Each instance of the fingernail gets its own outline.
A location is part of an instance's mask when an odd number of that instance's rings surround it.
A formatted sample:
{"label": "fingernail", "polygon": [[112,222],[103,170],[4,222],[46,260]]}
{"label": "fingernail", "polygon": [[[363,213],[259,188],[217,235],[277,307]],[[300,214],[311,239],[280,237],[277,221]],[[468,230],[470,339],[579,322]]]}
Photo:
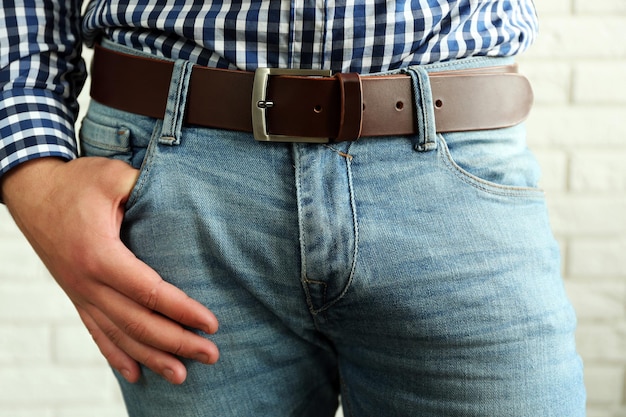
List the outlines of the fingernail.
{"label": "fingernail", "polygon": [[131,376],[131,374],[129,370],[127,369],[121,369],[120,372],[125,379],[130,382]]}
{"label": "fingernail", "polygon": [[209,320],[205,323],[207,323],[207,333],[212,334],[216,333],[218,330],[219,326],[219,322],[215,319],[211,320]]}
{"label": "fingernail", "polygon": [[208,355],[203,353],[199,353],[194,356],[194,358],[195,360],[204,364],[208,364],[210,360]]}
{"label": "fingernail", "polygon": [[163,371],[163,375],[167,380],[171,381],[173,379],[174,375],[174,371],[170,369],[166,369]]}

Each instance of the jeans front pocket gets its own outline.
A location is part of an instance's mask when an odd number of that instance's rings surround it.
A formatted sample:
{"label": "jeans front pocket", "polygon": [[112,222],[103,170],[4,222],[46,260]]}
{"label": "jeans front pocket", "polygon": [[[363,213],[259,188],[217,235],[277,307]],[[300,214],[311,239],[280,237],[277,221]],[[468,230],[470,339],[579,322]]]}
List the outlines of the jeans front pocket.
{"label": "jeans front pocket", "polygon": [[533,154],[526,146],[525,130],[523,124],[509,128],[469,132],[448,133],[438,135],[438,150],[440,158],[448,170],[465,183],[485,192],[502,195],[531,197],[536,196],[543,196],[543,191],[537,187],[540,176],[540,168]]}
{"label": "jeans front pocket", "polygon": [[136,115],[107,107],[92,101],[87,115],[82,122],[79,134],[80,141],[81,157],[101,157],[119,160],[127,163],[136,169],[140,170],[140,175],[127,204],[127,209],[139,197],[142,186],[146,180],[152,145],[155,132],[159,131],[161,125],[160,121],[144,116]]}

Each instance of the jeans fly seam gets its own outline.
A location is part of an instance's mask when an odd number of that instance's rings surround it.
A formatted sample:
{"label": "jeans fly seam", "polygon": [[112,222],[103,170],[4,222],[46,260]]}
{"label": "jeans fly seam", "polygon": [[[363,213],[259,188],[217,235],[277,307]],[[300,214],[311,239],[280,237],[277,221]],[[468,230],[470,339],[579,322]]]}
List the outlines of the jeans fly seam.
{"label": "jeans fly seam", "polygon": [[349,144],[346,154],[350,157],[346,157],[346,170],[348,177],[348,182],[350,197],[350,202],[352,213],[354,232],[354,245],[353,256],[349,279],[340,297],[341,298],[345,295],[352,283],[356,270],[358,256],[359,240],[359,228],[354,189],[353,184],[353,179],[351,165],[353,159],[349,152],[349,151],[353,144]]}
{"label": "jeans fly seam", "polygon": [[[314,317],[317,313],[313,305],[313,301],[306,283],[310,282],[307,278],[306,242],[305,233],[303,226],[303,209],[301,201],[302,179],[302,166],[300,162],[298,143],[292,145],[295,170],[296,195],[298,218],[298,224],[300,244],[301,260],[301,278],[300,278],[305,297],[310,312]],[[317,330],[318,326],[317,321],[313,318],[313,322]]]}
{"label": "jeans fly seam", "polygon": [[[320,308],[312,311],[314,314],[318,314],[327,310],[341,300],[345,296],[352,284],[356,270],[358,253],[359,237],[358,217],[356,207],[354,189],[353,185],[351,165],[352,157],[349,158],[345,157],[346,165],[346,173],[348,177],[348,183],[352,215],[354,238],[354,247],[352,255],[352,261],[349,274],[348,279],[343,289],[339,295],[330,302],[325,304]],[[352,145],[351,143],[345,153],[349,155],[350,148]]]}

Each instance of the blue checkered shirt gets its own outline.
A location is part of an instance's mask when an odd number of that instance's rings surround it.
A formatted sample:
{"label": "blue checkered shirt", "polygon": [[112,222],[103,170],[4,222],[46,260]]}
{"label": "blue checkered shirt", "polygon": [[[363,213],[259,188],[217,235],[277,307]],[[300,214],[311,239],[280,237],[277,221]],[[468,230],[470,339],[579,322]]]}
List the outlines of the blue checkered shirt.
{"label": "blue checkered shirt", "polygon": [[532,0],[216,0],[208,2],[193,0],[90,0],[81,16],[81,0],[3,0],[0,17],[0,176],[23,161],[45,156],[55,156],[67,159],[75,158],[77,151],[74,128],[78,108],[76,98],[84,82],[85,65],[81,58],[81,39],[89,45],[100,36],[158,55],[174,58],[184,58],[203,65],[250,70],[260,66],[269,67],[327,68],[334,71],[372,73],[408,66],[482,55],[509,56],[522,52],[533,42],[537,29],[536,14]]}

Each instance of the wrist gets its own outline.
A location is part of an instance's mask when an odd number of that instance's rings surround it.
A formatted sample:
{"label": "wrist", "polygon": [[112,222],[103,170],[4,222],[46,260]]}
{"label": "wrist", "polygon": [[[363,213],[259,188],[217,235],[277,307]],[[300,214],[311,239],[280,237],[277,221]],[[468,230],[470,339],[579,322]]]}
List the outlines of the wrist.
{"label": "wrist", "polygon": [[14,168],[9,171],[0,178],[0,200],[10,208],[11,204],[19,197],[29,196],[37,190],[41,190],[43,185],[51,180],[52,176],[52,171],[66,162],[58,157],[42,157],[25,162]]}

